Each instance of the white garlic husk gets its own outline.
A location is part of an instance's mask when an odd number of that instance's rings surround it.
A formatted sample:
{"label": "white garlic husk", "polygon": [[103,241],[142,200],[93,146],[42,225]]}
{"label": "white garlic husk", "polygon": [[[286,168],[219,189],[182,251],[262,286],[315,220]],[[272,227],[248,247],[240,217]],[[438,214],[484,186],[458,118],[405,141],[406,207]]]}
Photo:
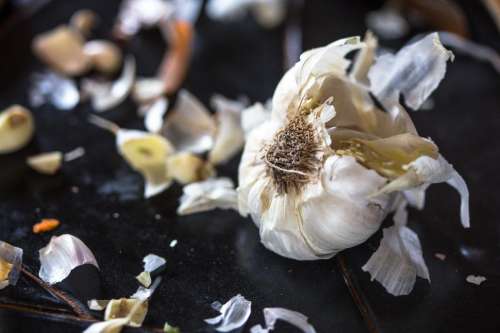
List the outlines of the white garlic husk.
{"label": "white garlic husk", "polygon": [[31,112],[27,109],[18,105],[14,105],[0,112],[0,154],[4,154],[14,152],[22,148],[28,144],[33,136],[35,129],[34,120]]}
{"label": "white garlic husk", "polygon": [[[442,162],[436,144],[419,136],[409,116],[397,98],[401,93],[408,97],[412,108],[418,108],[437,86],[443,77],[450,54],[440,43],[437,34],[431,34],[390,57],[375,58],[376,40],[368,33],[365,44],[356,37],[339,40],[326,46],[305,52],[298,63],[286,73],[278,85],[273,97],[271,117],[248,135],[239,170],[238,198],[240,214],[251,216],[259,228],[261,241],[267,248],[283,256],[300,260],[309,260],[330,258],[340,251],[361,244],[377,231],[386,215],[394,210],[400,194],[423,189],[426,184],[446,181],[461,192],[463,224],[468,225],[468,195],[464,181],[449,164]],[[369,86],[366,82],[383,84],[382,103],[387,110],[380,109],[369,94],[382,90]],[[420,176],[388,189],[384,187],[415,169]],[[360,49],[350,74],[347,70],[351,64],[346,55]],[[391,76],[384,82],[382,68]],[[424,83],[415,84],[413,78],[420,78]]]}
{"label": "white garlic husk", "polygon": [[16,285],[20,275],[21,271],[23,252],[23,250],[10,244],[0,240],[0,290],[5,288],[10,285]]}

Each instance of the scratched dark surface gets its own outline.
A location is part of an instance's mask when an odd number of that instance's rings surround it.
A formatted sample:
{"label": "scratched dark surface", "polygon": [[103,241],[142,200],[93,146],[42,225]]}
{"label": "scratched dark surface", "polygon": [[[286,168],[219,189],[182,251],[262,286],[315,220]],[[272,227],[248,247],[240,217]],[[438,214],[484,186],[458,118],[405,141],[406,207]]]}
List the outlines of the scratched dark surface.
{"label": "scratched dark surface", "polygon": [[[215,315],[209,305],[215,300],[225,301],[239,292],[252,301],[253,313],[241,333],[263,320],[261,309],[271,306],[285,307],[305,313],[319,332],[370,332],[350,294],[337,261],[299,262],[282,258],[264,249],[259,243],[257,230],[250,220],[241,218],[234,212],[222,211],[179,217],[175,213],[181,189],[178,185],[150,200],[141,199],[142,181],[116,153],[112,136],[86,123],[91,107],[86,103],[69,112],[55,110],[50,105],[34,109],[37,127],[36,137],[28,147],[17,153],[0,157],[0,238],[24,249],[24,261],[33,272],[39,271],[38,252],[53,235],[70,233],[82,239],[93,251],[100,265],[103,297],[121,297],[131,295],[138,286],[134,277],[141,271],[143,255],[154,253],[167,258],[167,268],[160,286],[151,301],[145,328],[127,331],[148,331],[162,327],[165,321],[180,326],[183,332],[213,332],[201,319]],[[368,306],[366,315],[374,332],[498,332],[500,325],[500,212],[498,164],[500,157],[500,79],[490,66],[457,53],[444,81],[433,96],[434,110],[411,113],[421,135],[431,137],[468,182],[471,194],[471,229],[465,230],[459,225],[458,195],[444,185],[434,185],[428,192],[427,205],[423,211],[410,210],[410,227],[419,233],[432,281],[431,285],[419,278],[411,296],[391,297],[360,268],[377,246],[382,233],[375,234],[366,244],[343,253],[345,271],[356,293]],[[252,101],[266,101],[282,74],[282,27],[266,32],[249,18],[240,23],[220,24],[203,17],[198,21],[194,60],[185,87],[206,102],[214,92],[233,98],[245,93]],[[34,35],[65,22],[75,10],[85,7],[95,10],[102,18],[94,37],[107,37],[119,2],[107,0],[67,1],[53,1],[34,14],[4,22],[0,42],[0,109],[15,103],[28,105],[27,94],[31,73],[45,69],[30,52],[30,42]],[[18,285],[0,291],[0,332],[81,332],[88,324],[73,318],[69,310],[23,276]],[[354,0],[348,1],[308,1],[302,14],[305,48],[319,46],[341,37],[364,34],[364,14],[380,5],[376,2]],[[36,152],[54,150],[68,151],[78,146],[86,147],[86,156],[64,166],[61,173],[51,177],[39,175],[25,166],[23,158]],[[154,75],[165,47],[158,32],[145,30],[124,48],[137,57],[139,75]],[[463,1],[469,21],[472,38],[500,50],[500,39],[491,20],[478,1]],[[141,128],[141,120],[135,116],[135,105],[128,101],[104,115],[126,128]],[[56,231],[40,235],[31,234],[31,226],[42,218],[58,218],[63,223]],[[236,178],[237,158],[219,169],[219,174]],[[468,274],[483,275],[489,279],[479,287],[465,283]],[[280,324],[274,332],[295,332],[294,328]],[[391,47],[401,47],[403,39],[381,44]],[[433,257],[436,251],[448,255],[444,262]],[[168,246],[174,238],[180,243],[173,249]]]}

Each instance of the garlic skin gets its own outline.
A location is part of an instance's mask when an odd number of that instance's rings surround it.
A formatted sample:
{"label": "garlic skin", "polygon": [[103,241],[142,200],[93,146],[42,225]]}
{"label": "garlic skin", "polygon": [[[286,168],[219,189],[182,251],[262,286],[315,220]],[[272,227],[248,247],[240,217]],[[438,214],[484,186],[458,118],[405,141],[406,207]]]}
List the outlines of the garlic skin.
{"label": "garlic skin", "polygon": [[[259,228],[261,241],[265,247],[285,257],[300,260],[326,259],[343,250],[364,242],[377,231],[386,215],[395,210],[402,195],[413,199],[410,203],[423,205],[424,192],[429,183],[446,182],[458,189],[462,199],[462,220],[464,226],[468,226],[468,192],[464,181],[440,155],[437,147],[432,141],[420,137],[404,107],[398,101],[399,94],[404,94],[412,108],[418,109],[443,78],[447,62],[453,56],[440,44],[438,34],[431,34],[399,51],[396,55],[375,58],[376,39],[368,33],[363,43],[358,37],[345,38],[323,47],[304,52],[299,62],[284,75],[273,95],[271,117],[248,134],[239,170],[238,204],[240,213],[245,216],[250,215]],[[352,63],[345,55],[359,49],[350,73],[346,72]],[[379,95],[386,110],[379,109],[369,94]],[[405,219],[400,211],[398,219]],[[415,171],[418,177],[410,177]]]}
{"label": "garlic skin", "polygon": [[0,240],[0,290],[5,288],[10,285],[16,285],[20,275],[21,271],[23,252],[23,250],[10,244]]}
{"label": "garlic skin", "polygon": [[0,154],[6,154],[19,150],[28,144],[33,136],[35,129],[34,120],[31,112],[27,109],[19,105],[14,105],[0,112]]}

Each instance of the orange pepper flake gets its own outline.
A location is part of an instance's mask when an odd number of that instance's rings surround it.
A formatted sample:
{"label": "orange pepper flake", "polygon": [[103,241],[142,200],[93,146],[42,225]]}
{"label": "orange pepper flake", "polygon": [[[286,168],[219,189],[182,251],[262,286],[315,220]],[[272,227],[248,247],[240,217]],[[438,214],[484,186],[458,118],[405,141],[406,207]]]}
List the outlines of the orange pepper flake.
{"label": "orange pepper flake", "polygon": [[42,219],[40,222],[34,225],[32,231],[36,234],[50,231],[56,228],[60,225],[60,221],[56,219]]}

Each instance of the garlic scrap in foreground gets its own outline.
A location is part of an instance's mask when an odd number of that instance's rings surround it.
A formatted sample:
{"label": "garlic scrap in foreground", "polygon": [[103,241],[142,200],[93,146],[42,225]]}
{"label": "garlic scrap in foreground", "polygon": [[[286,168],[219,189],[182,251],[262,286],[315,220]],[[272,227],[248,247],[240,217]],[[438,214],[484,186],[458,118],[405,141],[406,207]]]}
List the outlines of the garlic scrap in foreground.
{"label": "garlic scrap in foreground", "polygon": [[5,288],[10,285],[16,285],[20,274],[21,270],[23,251],[22,249],[11,245],[3,241],[0,241],[0,290]]}
{"label": "garlic scrap in foreground", "polygon": [[395,296],[406,295],[412,291],[417,276],[426,279],[430,282],[429,272],[424,260],[420,242],[416,233],[407,227],[402,225],[396,225],[383,230],[383,237],[379,247],[366,264],[361,268],[365,271],[370,273],[372,280],[376,280],[381,283],[388,292]]}
{"label": "garlic scrap in foreground", "polygon": [[28,156],[27,163],[31,168],[42,174],[53,175],[61,168],[63,160],[63,154],[58,151],[43,153],[29,157]]}
{"label": "garlic scrap in foreground", "polygon": [[149,254],[143,258],[144,265],[144,269],[136,278],[144,287],[148,288],[151,284],[151,273],[159,269],[166,264],[166,260],[162,257],[158,256],[154,254]]}
{"label": "garlic scrap in foreground", "polygon": [[48,245],[39,250],[39,257],[41,265],[39,273],[39,277],[44,281],[50,284],[54,284],[62,281],[70,274],[73,269],[84,264],[90,264],[99,269],[96,259],[90,249],[78,238],[69,234],[62,234],[64,235],[52,237]]}
{"label": "garlic scrap in foreground", "polygon": [[212,164],[189,152],[182,152],[171,155],[167,159],[167,169],[170,176],[178,182],[182,184],[187,184],[204,180],[215,175],[215,171]]}
{"label": "garlic scrap in foreground", "polygon": [[33,136],[35,129],[34,120],[31,112],[27,109],[19,105],[13,105],[8,108],[0,112],[0,154],[4,154],[14,152],[22,148],[27,145]]}
{"label": "garlic scrap in foreground", "polygon": [[83,47],[83,51],[85,55],[89,57],[93,67],[97,70],[105,74],[113,74],[119,67],[122,61],[122,54],[120,49],[116,45],[109,41],[105,40],[93,40],[86,43]]}
{"label": "garlic scrap in foreground", "polygon": [[312,325],[308,323],[308,318],[304,315],[298,312],[290,310],[283,308],[264,308],[263,310],[266,326],[264,329],[261,325],[256,325],[251,328],[250,333],[267,333],[275,329],[275,323],[279,320],[284,321],[296,327],[305,333],[316,333],[316,331]]}
{"label": "garlic scrap in foreground", "polygon": [[183,194],[180,199],[180,205],[177,210],[178,215],[184,215],[212,210],[217,208],[224,209],[233,209],[237,210],[237,194],[234,188],[233,182],[228,178],[215,178],[199,182],[194,183],[184,186],[183,190]]}
{"label": "garlic scrap in foreground", "polygon": [[246,323],[251,313],[251,302],[246,299],[242,295],[238,294],[222,305],[218,302],[214,302],[212,306],[215,310],[219,311],[221,314],[215,317],[203,320],[210,325],[218,325],[215,329],[219,332],[228,332],[241,327]]}

